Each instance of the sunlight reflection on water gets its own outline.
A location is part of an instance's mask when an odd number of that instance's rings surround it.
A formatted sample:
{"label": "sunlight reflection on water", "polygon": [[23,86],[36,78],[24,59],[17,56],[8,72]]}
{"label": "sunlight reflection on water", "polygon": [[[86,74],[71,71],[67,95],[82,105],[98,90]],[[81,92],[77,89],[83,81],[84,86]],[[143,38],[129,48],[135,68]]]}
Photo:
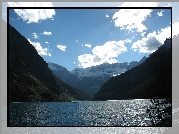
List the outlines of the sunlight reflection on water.
{"label": "sunlight reflection on water", "polygon": [[9,115],[10,123],[9,121],[10,126],[151,126],[152,124],[150,118],[146,116],[146,108],[150,106],[151,104],[149,100],[121,100],[117,101],[90,101],[73,103],[71,102],[51,102],[29,103],[11,103],[10,106]]}

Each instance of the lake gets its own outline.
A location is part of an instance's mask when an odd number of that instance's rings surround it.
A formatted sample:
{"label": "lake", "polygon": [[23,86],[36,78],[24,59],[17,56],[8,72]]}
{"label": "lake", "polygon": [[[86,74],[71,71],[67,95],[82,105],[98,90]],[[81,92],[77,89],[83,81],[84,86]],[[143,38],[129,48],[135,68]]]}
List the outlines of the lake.
{"label": "lake", "polygon": [[152,105],[149,99],[143,100],[127,100],[105,101],[96,101],[62,102],[39,102],[9,103],[9,126],[153,126],[152,121],[150,117],[146,115],[146,109]]}

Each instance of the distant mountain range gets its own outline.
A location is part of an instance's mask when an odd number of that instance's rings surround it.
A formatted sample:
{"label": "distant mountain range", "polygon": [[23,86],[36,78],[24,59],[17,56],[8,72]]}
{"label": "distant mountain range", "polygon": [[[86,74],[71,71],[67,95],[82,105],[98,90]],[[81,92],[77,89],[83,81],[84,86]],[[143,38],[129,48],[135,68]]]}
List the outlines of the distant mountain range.
{"label": "distant mountain range", "polygon": [[145,57],[143,57],[139,62],[135,61],[129,62],[131,63],[126,62],[122,63],[116,63],[112,64],[106,63],[100,65],[88,67],[89,68],[77,68],[70,72],[64,67],[56,64],[54,63],[48,63],[48,67],[52,70],[55,75],[60,78],[65,82],[70,85],[83,91],[93,96],[108,79],[110,79],[110,78],[125,72],[135,67],[144,62],[147,58]]}
{"label": "distant mountain range", "polygon": [[153,53],[146,59],[146,61],[130,70],[118,76],[110,78],[107,82],[104,83],[100,89],[94,96],[93,100],[108,100],[129,99],[148,99],[153,97],[166,98],[171,98],[172,96],[172,68],[171,47],[171,39],[166,39],[164,43],[165,44],[161,46]]}
{"label": "distant mountain range", "polygon": [[11,102],[29,102],[36,101],[34,102],[51,101],[60,101],[89,100],[90,96],[78,89],[74,88],[63,82],[60,78],[56,77],[48,67],[48,65],[44,60],[37,52],[34,46],[30,44],[28,40],[19,33],[15,28],[10,25],[8,25],[9,32],[8,41],[8,101]]}

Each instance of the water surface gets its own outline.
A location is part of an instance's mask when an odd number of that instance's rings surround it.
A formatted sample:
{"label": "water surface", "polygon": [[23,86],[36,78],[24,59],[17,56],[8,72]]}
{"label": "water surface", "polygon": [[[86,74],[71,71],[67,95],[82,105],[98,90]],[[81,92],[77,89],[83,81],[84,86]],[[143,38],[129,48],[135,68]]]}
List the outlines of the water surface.
{"label": "water surface", "polygon": [[152,122],[150,118],[146,114],[146,108],[152,105],[149,99],[143,100],[127,100],[105,101],[93,101],[75,102],[77,103],[71,102],[40,102],[18,103],[9,103],[9,126],[152,126]]}

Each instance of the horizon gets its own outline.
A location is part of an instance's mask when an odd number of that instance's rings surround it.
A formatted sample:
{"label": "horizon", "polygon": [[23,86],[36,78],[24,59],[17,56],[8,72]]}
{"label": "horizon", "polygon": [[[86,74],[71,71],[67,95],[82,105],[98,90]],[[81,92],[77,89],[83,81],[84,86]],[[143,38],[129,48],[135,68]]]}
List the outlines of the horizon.
{"label": "horizon", "polygon": [[[98,65],[105,63],[120,63],[136,61],[140,61],[144,56],[147,57],[152,53],[157,50],[159,46],[163,45],[166,38],[171,37],[171,10],[169,9],[152,9],[116,9],[101,9],[58,9],[46,9],[42,11],[42,9],[38,9],[40,15],[34,16],[37,11],[29,11],[33,9],[29,9],[24,10],[18,9],[14,10],[9,8],[9,23],[31,43],[36,49],[38,53],[47,63],[49,62],[57,64],[64,67],[70,72],[76,68],[85,68]],[[126,15],[128,20],[121,20],[120,17],[124,18]],[[44,19],[45,14],[46,14],[46,18]]]}

